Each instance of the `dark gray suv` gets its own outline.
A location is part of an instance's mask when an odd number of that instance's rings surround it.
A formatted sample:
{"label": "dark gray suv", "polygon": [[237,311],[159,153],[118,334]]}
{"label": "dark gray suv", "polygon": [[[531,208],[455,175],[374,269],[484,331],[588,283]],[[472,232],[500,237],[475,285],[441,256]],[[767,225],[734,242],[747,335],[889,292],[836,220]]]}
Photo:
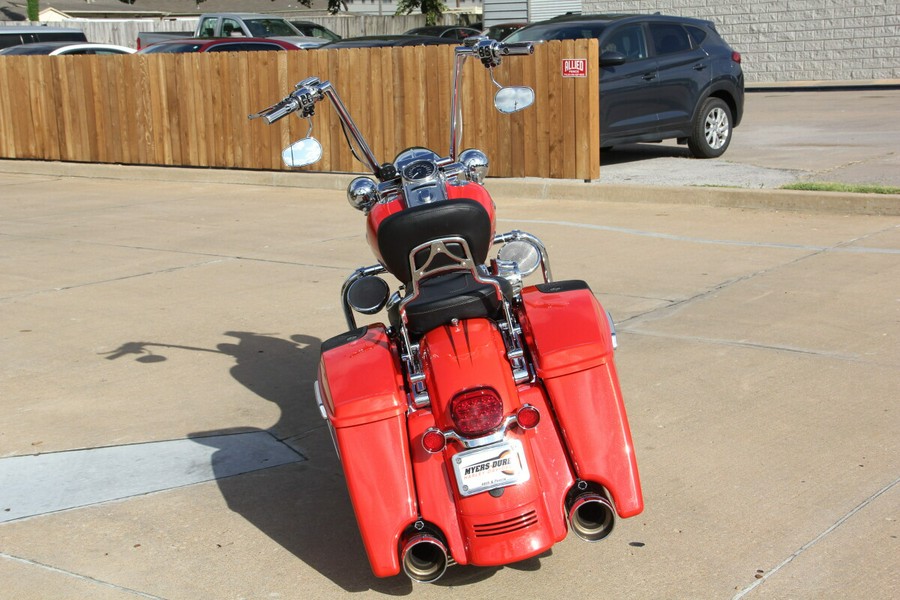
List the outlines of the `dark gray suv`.
{"label": "dark gray suv", "polygon": [[659,15],[568,15],[530,25],[513,33],[504,42],[598,38],[600,53],[600,112],[601,148],[607,149],[615,145],[639,142],[656,142],[673,138],[688,146],[696,158],[713,158],[722,155],[729,145],[733,130],[741,121],[744,99],[744,79],[740,63],[741,56],[724,42],[711,21]]}

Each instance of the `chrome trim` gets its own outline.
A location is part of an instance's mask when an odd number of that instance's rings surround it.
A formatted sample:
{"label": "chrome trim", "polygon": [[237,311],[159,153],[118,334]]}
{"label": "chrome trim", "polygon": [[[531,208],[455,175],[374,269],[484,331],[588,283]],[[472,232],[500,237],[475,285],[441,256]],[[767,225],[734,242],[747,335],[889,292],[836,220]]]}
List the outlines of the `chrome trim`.
{"label": "chrome trim", "polygon": [[338,443],[335,429],[331,421],[327,416],[327,412],[323,400],[320,385],[318,379],[314,383],[314,390],[315,396],[321,415],[326,422],[336,455],[337,455],[339,462],[342,462],[342,457]]}
{"label": "chrome trim", "polygon": [[532,375],[529,365],[524,355],[524,351],[521,339],[522,331],[514,317],[509,302],[504,300],[503,305],[505,320],[499,323],[500,332],[507,350],[507,358],[510,362],[514,379],[517,384],[523,383],[530,380]]}
{"label": "chrome trim", "polygon": [[412,406],[412,410],[423,408],[430,405],[430,398],[425,383],[425,377],[419,352],[419,344],[411,344],[406,326],[400,326],[401,360],[405,366],[410,390],[409,402]]}
{"label": "chrome trim", "polygon": [[[407,320],[405,307],[420,295],[420,281],[425,278],[447,272],[468,270],[477,282],[484,284],[491,285],[495,288],[498,298],[504,298],[499,283],[493,280],[482,277],[475,262],[467,241],[461,237],[448,237],[435,239],[417,246],[410,251],[409,256],[410,271],[412,276],[412,291],[402,301],[400,305],[400,312],[401,320],[405,327]],[[437,255],[444,255],[454,263],[428,270],[430,266]],[[430,249],[430,253],[424,265],[417,269],[415,263],[417,253],[426,249]],[[447,244],[459,244],[465,256],[461,257],[450,251]]]}
{"label": "chrome trim", "polygon": [[617,334],[615,325],[612,317],[609,311],[606,311],[606,314],[608,321],[611,333],[611,337],[613,349],[616,350],[618,347]]}
{"label": "chrome trim", "polygon": [[371,177],[357,177],[351,181],[348,186],[347,193],[348,201],[352,207],[366,214],[368,214],[373,206],[378,202],[379,198],[377,183]]}
{"label": "chrome trim", "polygon": [[539,251],[541,258],[541,265],[544,282],[549,283],[553,281],[550,265],[549,256],[546,248],[539,238],[521,230],[514,230],[509,232],[495,235],[493,245],[515,241],[524,241],[532,245]]}
{"label": "chrome trim", "polygon": [[404,195],[406,199],[406,206],[409,208],[420,205],[443,201],[448,199],[444,182],[441,180],[435,182],[417,183],[414,185],[408,185],[404,182]]}
{"label": "chrome trim", "polygon": [[488,173],[489,169],[489,160],[485,153],[477,149],[472,148],[463,151],[459,157],[459,161],[464,165],[466,179],[471,182],[482,184]]}
{"label": "chrome trim", "polygon": [[467,438],[452,430],[446,431],[442,431],[436,427],[428,428],[443,434],[447,442],[452,441],[457,442],[466,449],[476,448],[496,443],[501,441],[505,438],[508,431],[514,426],[518,426],[518,421],[517,417],[518,411],[526,407],[538,409],[531,404],[525,403],[514,413],[505,417],[496,431],[480,438]]}
{"label": "chrome trim", "polygon": [[315,399],[320,412],[322,418],[327,421],[328,419],[327,414],[322,397],[318,379],[314,383],[314,389]]}
{"label": "chrome trim", "polygon": [[380,165],[359,129],[331,83],[327,81],[319,84],[317,88],[320,93],[328,97],[331,102],[344,126],[344,130],[358,145],[363,154],[363,157],[356,157],[362,162],[371,169],[372,173],[377,175],[380,170]]}

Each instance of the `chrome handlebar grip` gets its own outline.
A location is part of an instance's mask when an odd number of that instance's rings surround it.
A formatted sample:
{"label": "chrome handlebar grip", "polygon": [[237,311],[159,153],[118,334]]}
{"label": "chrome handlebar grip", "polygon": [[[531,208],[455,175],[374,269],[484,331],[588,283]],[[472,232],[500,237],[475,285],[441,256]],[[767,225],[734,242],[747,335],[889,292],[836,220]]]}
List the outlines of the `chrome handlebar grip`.
{"label": "chrome handlebar grip", "polygon": [[324,93],[330,85],[327,81],[324,85],[317,77],[310,77],[296,84],[295,90],[280,102],[255,114],[249,115],[248,119],[264,118],[269,125],[294,112],[300,111],[300,116],[306,118],[314,115],[314,104],[325,97]]}
{"label": "chrome handlebar grip", "polygon": [[295,111],[299,109],[299,104],[295,98],[289,96],[282,101],[260,114],[269,125],[277,121]]}
{"label": "chrome handlebar grip", "polygon": [[461,56],[474,56],[480,59],[485,67],[492,68],[500,65],[504,56],[522,56],[534,54],[534,44],[530,42],[522,42],[504,43],[484,37],[473,37],[465,39],[463,46],[457,48],[456,53]]}
{"label": "chrome handlebar grip", "polygon": [[534,53],[534,44],[531,42],[514,42],[510,43],[500,43],[501,47],[501,54],[505,56],[515,56],[519,55],[524,56],[530,55]]}

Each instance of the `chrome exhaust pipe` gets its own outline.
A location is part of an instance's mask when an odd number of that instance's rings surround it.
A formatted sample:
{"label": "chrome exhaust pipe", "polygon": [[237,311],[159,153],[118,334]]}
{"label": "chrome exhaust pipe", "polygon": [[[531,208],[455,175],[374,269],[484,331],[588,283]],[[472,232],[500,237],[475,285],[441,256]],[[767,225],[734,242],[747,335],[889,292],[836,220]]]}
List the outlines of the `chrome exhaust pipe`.
{"label": "chrome exhaust pipe", "polygon": [[589,542],[594,542],[602,540],[612,532],[615,522],[615,511],[609,499],[596,492],[586,491],[576,496],[569,505],[567,513],[570,526],[573,532],[582,539]]}
{"label": "chrome exhaust pipe", "polygon": [[431,583],[438,580],[446,571],[448,564],[448,552],[444,543],[436,536],[425,531],[419,531],[409,536],[403,544],[400,556],[403,569],[405,573],[411,580],[423,583]]}

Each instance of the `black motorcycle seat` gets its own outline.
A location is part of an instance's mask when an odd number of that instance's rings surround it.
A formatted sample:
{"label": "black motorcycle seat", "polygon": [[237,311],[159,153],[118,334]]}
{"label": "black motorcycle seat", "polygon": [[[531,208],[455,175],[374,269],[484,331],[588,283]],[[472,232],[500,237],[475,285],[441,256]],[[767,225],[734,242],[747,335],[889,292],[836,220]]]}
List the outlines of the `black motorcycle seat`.
{"label": "black motorcycle seat", "polygon": [[[408,333],[417,336],[437,327],[449,323],[454,319],[486,318],[493,319],[499,315],[503,299],[497,294],[497,288],[491,283],[483,283],[476,280],[470,271],[455,271],[421,281],[419,285],[419,295],[405,306]],[[512,296],[512,289],[509,283],[501,278],[489,278],[497,282],[504,297],[508,298]]]}

